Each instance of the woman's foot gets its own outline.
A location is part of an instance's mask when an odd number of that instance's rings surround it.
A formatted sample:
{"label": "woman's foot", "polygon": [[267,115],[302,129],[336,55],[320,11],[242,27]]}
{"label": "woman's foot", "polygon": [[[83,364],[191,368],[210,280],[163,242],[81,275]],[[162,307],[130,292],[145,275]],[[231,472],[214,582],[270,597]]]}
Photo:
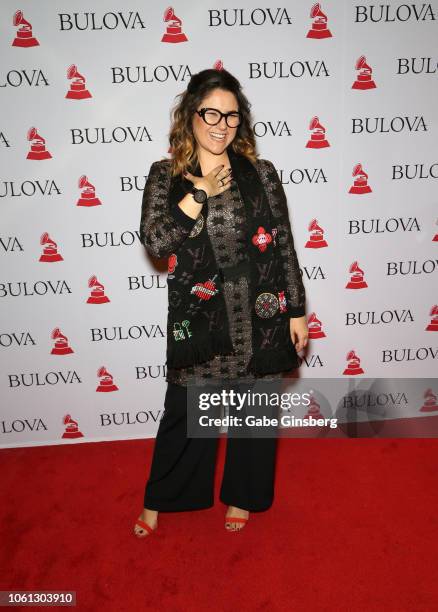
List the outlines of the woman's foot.
{"label": "woman's foot", "polygon": [[[156,529],[158,523],[157,521],[158,511],[153,510],[149,510],[144,507],[143,511],[139,517],[139,519],[143,521],[147,524],[153,529]],[[144,528],[136,524],[134,527],[134,532],[136,536],[140,538],[151,534]]]}
{"label": "woman's foot", "polygon": [[240,521],[233,521],[233,518],[241,518],[248,519],[249,515],[248,511],[233,506],[229,506],[226,515],[226,519],[225,528],[230,531],[239,531],[245,526],[246,522]]}

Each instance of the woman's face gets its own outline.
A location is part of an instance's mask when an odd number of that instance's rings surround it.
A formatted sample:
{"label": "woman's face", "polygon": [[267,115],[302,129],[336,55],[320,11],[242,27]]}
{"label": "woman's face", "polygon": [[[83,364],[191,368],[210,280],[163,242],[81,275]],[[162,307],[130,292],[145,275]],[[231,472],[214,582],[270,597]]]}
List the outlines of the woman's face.
{"label": "woman's face", "polygon": [[[225,117],[222,117],[219,123],[215,125],[209,125],[195,112],[193,116],[192,126],[194,137],[198,145],[198,154],[200,148],[214,155],[221,155],[235,137],[238,128],[230,128],[226,123]],[[209,93],[198,105],[197,110],[206,107],[216,109],[224,113],[239,110],[237,99],[234,94],[226,90],[216,88]]]}

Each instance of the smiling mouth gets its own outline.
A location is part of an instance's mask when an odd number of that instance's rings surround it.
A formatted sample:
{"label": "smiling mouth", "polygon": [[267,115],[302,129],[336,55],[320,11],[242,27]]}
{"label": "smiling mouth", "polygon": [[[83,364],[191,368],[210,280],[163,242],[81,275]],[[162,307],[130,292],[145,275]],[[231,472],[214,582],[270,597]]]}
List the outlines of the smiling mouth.
{"label": "smiling mouth", "polygon": [[222,134],[210,132],[209,134],[212,139],[218,141],[224,141],[226,138],[226,134]]}

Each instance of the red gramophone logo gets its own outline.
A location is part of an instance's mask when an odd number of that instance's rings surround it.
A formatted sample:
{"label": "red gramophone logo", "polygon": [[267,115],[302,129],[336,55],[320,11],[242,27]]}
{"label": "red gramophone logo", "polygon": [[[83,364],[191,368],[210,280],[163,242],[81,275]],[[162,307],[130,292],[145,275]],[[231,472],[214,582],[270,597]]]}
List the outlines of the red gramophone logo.
{"label": "red gramophone logo", "polygon": [[425,330],[428,331],[438,331],[438,305],[434,305],[431,309],[429,313],[429,315],[431,318],[429,325],[427,326]]}
{"label": "red gramophone logo", "polygon": [[169,23],[166,27],[166,31],[161,40],[161,42],[177,43],[184,42],[188,40],[186,36],[182,31],[181,24],[182,26],[182,20],[176,16],[172,7],[168,7],[164,13],[164,22]]}
{"label": "red gramophone logo", "polygon": [[113,380],[113,376],[108,372],[104,365],[98,369],[97,374],[100,380],[95,392],[110,392],[117,391],[118,387],[114,384]]}
{"label": "red gramophone logo", "polygon": [[320,148],[329,147],[330,145],[326,139],[325,132],[325,127],[319,122],[319,118],[317,116],[313,116],[309,124],[309,129],[312,133],[311,132],[311,136],[306,145],[307,148],[319,149]]}
{"label": "red gramophone logo", "polygon": [[210,300],[213,296],[217,294],[218,292],[215,281],[217,274],[215,274],[213,278],[206,281],[204,283],[200,282],[196,283],[191,289],[191,294],[195,294],[200,299],[200,303],[202,300],[206,301]]}
{"label": "red gramophone logo", "polygon": [[347,284],[345,288],[354,289],[359,289],[369,287],[364,279],[364,272],[359,266],[357,261],[354,261],[350,266],[349,271],[351,275],[350,280]]}
{"label": "red gramophone logo", "polygon": [[27,47],[39,46],[39,43],[35,37],[33,36],[31,23],[24,19],[23,13],[21,10],[17,10],[13,17],[13,25],[18,28],[16,35],[12,43],[12,46],[28,48]]}
{"label": "red gramophone logo", "polygon": [[263,227],[259,226],[257,232],[257,233],[252,236],[252,244],[258,247],[260,252],[265,252],[268,246],[273,240],[272,235],[268,232]]}
{"label": "red gramophone logo", "polygon": [[47,232],[44,232],[41,236],[40,240],[40,244],[44,246],[43,251],[39,259],[40,262],[51,262],[63,261],[63,257],[58,253],[57,247],[57,243],[53,240],[52,240]]}
{"label": "red gramophone logo", "polygon": [[70,354],[74,352],[72,348],[69,346],[68,337],[61,333],[60,329],[58,327],[53,330],[51,334],[51,338],[55,341],[54,345],[51,351],[51,354],[56,355],[65,355]]}
{"label": "red gramophone logo", "polygon": [[427,412],[438,411],[437,398],[436,394],[431,389],[427,389],[423,396],[424,400],[424,404],[419,410],[423,412]]}
{"label": "red gramophone logo", "polygon": [[88,298],[86,303],[91,304],[100,304],[110,302],[110,300],[105,294],[104,285],[98,281],[96,276],[94,275],[89,278],[88,282],[88,286],[91,290],[90,296]]}
{"label": "red gramophone logo", "polygon": [[[434,241],[438,242],[438,234],[437,232],[434,236],[432,241]],[[437,219],[436,224],[438,224],[438,220]]]}
{"label": "red gramophone logo", "polygon": [[79,73],[76,65],[72,64],[67,70],[67,77],[71,82],[67,93],[65,98],[70,99],[78,100],[90,98],[92,97],[85,85],[86,80],[84,76]]}
{"label": "red gramophone logo", "polygon": [[363,194],[372,192],[372,190],[368,184],[368,174],[364,171],[361,163],[357,163],[353,168],[352,175],[354,179],[354,183],[350,188],[348,193],[355,194]]}
{"label": "red gramophone logo", "polygon": [[310,235],[308,240],[305,245],[305,248],[321,248],[329,246],[324,238],[324,230],[318,225],[317,219],[313,219],[309,224],[308,229]]}
{"label": "red gramophone logo", "polygon": [[27,155],[27,159],[40,160],[52,158],[51,154],[46,150],[45,145],[45,139],[39,135],[36,128],[33,127],[28,130],[27,136],[27,140],[31,142],[30,150]]}
{"label": "red gramophone logo", "polygon": [[320,3],[315,3],[312,7],[310,13],[310,17],[313,19],[312,26],[307,35],[308,38],[318,39],[322,39],[332,37],[331,31],[327,28],[327,16],[322,11]]}
{"label": "red gramophone logo", "polygon": [[346,358],[347,362],[347,366],[342,373],[345,375],[354,375],[363,374],[364,372],[360,364],[360,358],[356,354],[354,350],[348,352]]}
{"label": "red gramophone logo", "polygon": [[173,277],[174,279],[174,273],[176,266],[178,262],[177,256],[174,252],[169,256],[168,261],[168,277],[172,279]]}
{"label": "red gramophone logo", "polygon": [[82,190],[80,197],[77,202],[77,206],[83,206],[88,207],[100,205],[102,204],[99,198],[96,197],[95,192],[95,188],[93,184],[88,181],[88,177],[86,175],[82,175],[78,181],[78,188]]}
{"label": "red gramophone logo", "polygon": [[77,438],[84,437],[82,433],[79,431],[78,422],[72,419],[71,414],[66,414],[63,419],[63,423],[65,427],[65,430],[62,436],[62,438],[72,439]]}
{"label": "red gramophone logo", "polygon": [[310,394],[309,402],[309,406],[306,413],[304,418],[310,417],[311,416],[316,419],[320,418],[324,418],[320,411],[320,406],[319,404],[314,397],[313,394]]}
{"label": "red gramophone logo", "polygon": [[372,68],[367,64],[365,55],[361,55],[357,61],[356,60],[355,69],[358,73],[355,81],[352,86],[353,89],[366,90],[376,88],[375,82],[372,78]]}
{"label": "red gramophone logo", "polygon": [[223,63],[222,60],[218,59],[213,65],[213,69],[217,70],[219,71],[224,69]]}
{"label": "red gramophone logo", "polygon": [[312,312],[308,318],[308,333],[309,339],[317,339],[322,338],[327,336],[322,329],[322,324],[320,320],[316,316],[315,312]]}

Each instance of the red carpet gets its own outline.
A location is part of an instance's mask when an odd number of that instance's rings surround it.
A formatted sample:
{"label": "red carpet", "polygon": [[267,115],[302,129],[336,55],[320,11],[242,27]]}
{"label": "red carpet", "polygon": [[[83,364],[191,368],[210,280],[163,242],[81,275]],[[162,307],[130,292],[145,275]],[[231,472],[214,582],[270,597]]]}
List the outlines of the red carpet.
{"label": "red carpet", "polygon": [[[227,533],[222,526],[225,507],[219,501],[209,510],[186,513],[161,513],[158,532],[141,541],[130,533],[142,506],[144,484],[150,465],[153,440],[110,442],[4,450],[0,451],[2,470],[1,538],[1,589],[76,590],[78,610],[115,611],[165,610],[169,612],[208,610],[221,611],[358,611],[391,610],[415,612],[438,609],[438,574],[436,561],[438,537],[437,439],[399,439],[311,440],[281,439],[279,445],[275,503],[267,513],[252,514],[246,528],[240,533]],[[220,442],[216,479],[216,492],[220,484],[226,440]]]}

